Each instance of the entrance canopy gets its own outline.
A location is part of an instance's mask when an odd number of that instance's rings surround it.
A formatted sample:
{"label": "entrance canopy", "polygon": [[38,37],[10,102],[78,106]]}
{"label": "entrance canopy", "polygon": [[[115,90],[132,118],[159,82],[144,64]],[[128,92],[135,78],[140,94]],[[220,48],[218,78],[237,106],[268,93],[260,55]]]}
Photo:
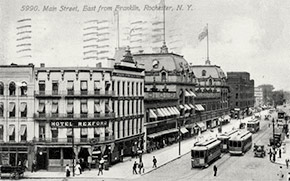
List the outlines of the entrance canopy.
{"label": "entrance canopy", "polygon": [[178,129],[177,128],[173,128],[173,129],[166,130],[158,132],[159,133],[154,133],[146,136],[150,137],[148,138],[153,138],[167,134],[174,133],[174,132],[178,132]]}

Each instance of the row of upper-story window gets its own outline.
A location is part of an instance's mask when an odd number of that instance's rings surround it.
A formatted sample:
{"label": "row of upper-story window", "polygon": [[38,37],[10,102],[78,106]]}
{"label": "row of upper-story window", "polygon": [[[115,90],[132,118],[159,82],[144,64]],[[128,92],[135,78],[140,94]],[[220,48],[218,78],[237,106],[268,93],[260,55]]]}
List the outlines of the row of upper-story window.
{"label": "row of upper-story window", "polygon": [[142,90],[144,89],[143,84],[142,82],[137,82],[123,81],[119,80],[121,81],[112,81],[112,91],[115,91],[116,95],[127,96],[142,96],[144,91]]}
{"label": "row of upper-story window", "polygon": [[[15,84],[17,83],[13,82],[10,82],[8,86],[8,95],[10,96],[14,96],[16,95],[16,91],[18,87],[20,91],[19,94],[19,95],[24,96],[28,95],[27,94],[27,83],[23,81],[23,82]],[[6,95],[5,94],[5,87],[3,82],[0,82],[0,96]]]}
{"label": "row of upper-story window", "polygon": [[142,114],[143,112],[143,101],[141,100],[130,100],[124,101],[126,100],[121,101],[119,100],[115,100],[117,101],[112,101],[112,105],[113,111],[118,116],[122,115],[124,116],[128,115],[127,116],[137,113],[135,114]]}
{"label": "row of upper-story window", "polygon": [[[8,113],[7,117],[13,118],[17,117],[26,118],[27,116],[27,103],[25,102],[21,102],[20,105],[19,109],[20,115],[16,115],[16,103],[14,102],[9,102]],[[4,117],[5,116],[4,113],[4,103],[2,102],[0,102],[0,117]]]}
{"label": "row of upper-story window", "polygon": [[132,119],[119,121],[115,121],[114,128],[115,136],[116,138],[120,138],[133,135],[142,133],[142,131],[143,123],[142,118],[135,118],[137,119]]}
{"label": "row of upper-story window", "polygon": [[[7,132],[9,136],[9,140],[7,141],[15,142],[16,140],[15,125],[11,124],[10,124],[8,129],[7,131],[9,132]],[[20,137],[20,141],[27,141],[27,125],[22,124],[20,127],[20,131],[18,133]],[[3,141],[4,139],[4,126],[2,125],[0,125],[0,141]]]}

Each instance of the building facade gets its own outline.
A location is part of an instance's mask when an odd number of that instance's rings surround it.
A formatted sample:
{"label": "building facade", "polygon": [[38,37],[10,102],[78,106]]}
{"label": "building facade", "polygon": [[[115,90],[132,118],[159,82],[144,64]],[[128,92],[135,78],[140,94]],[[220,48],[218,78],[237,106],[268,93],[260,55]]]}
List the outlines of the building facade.
{"label": "building facade", "polygon": [[172,53],[168,53],[166,50],[159,53],[146,54],[142,53],[134,55],[135,60],[139,63],[144,64],[145,68],[145,120],[144,127],[146,142],[146,150],[148,152],[170,145],[179,140],[192,134],[192,129],[195,118],[195,105],[194,101],[195,95],[195,77],[193,73],[189,68],[187,61],[182,56]]}
{"label": "building facade", "polygon": [[197,84],[195,88],[196,96],[197,94],[196,101],[196,106],[198,107],[197,112],[198,124],[202,129],[202,131],[208,128],[212,128],[217,126],[223,123],[225,123],[230,119],[229,114],[229,105],[228,100],[229,92],[229,88],[226,82],[226,77],[223,71],[219,66],[213,65],[195,65],[190,67],[195,75],[197,79]]}
{"label": "building facade", "polygon": [[[2,65],[0,68],[0,164],[7,164],[16,165],[20,162],[26,164],[27,160],[31,160],[32,158],[33,146],[31,140],[33,140],[35,131],[34,127],[34,123],[33,114],[35,110],[34,105],[34,65],[15,66],[17,65],[6,66]],[[30,162],[28,166],[31,166]]]}
{"label": "building facade", "polygon": [[261,107],[263,104],[263,92],[262,88],[256,87],[255,86],[254,92],[255,90],[254,94],[255,100],[255,107]]}
{"label": "building facade", "polygon": [[144,99],[144,68],[134,61],[129,50],[112,61],[112,67],[104,68],[99,64],[95,67],[47,67],[43,64],[36,68],[32,65],[26,66],[1,66],[0,91],[0,139],[1,149],[0,162],[15,165],[22,161],[29,160],[28,167],[31,168],[32,160],[36,161],[38,169],[57,170],[64,169],[66,164],[72,165],[73,159],[82,161],[88,167],[95,167],[101,158],[107,159],[110,164],[121,161],[124,156],[130,156],[143,147]]}
{"label": "building facade", "polygon": [[238,118],[242,116],[251,114],[251,110],[250,108],[254,106],[255,99],[254,96],[254,80],[250,79],[250,74],[247,72],[227,72],[227,82],[230,87],[230,106],[231,112],[233,117]]}

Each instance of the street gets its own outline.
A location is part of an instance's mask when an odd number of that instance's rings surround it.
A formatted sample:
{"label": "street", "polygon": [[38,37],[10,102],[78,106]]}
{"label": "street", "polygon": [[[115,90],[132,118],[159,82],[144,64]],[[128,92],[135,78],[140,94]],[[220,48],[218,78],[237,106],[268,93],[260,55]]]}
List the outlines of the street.
{"label": "street", "polygon": [[[205,169],[198,169],[200,168],[191,169],[191,164],[190,162],[191,158],[189,153],[182,157],[158,169],[151,173],[137,179],[136,180],[190,180],[278,180],[277,174],[279,169],[279,165],[274,164],[269,161],[269,156],[267,155],[263,158],[254,157],[253,150],[251,149],[243,156],[231,156],[228,154],[223,154],[221,158],[215,162]],[[262,120],[259,133],[253,134],[253,143],[267,145],[269,142],[269,137],[272,136],[272,127],[268,127],[269,121]],[[216,165],[218,169],[217,177],[213,177],[213,165]],[[237,121],[236,119],[231,121]]]}

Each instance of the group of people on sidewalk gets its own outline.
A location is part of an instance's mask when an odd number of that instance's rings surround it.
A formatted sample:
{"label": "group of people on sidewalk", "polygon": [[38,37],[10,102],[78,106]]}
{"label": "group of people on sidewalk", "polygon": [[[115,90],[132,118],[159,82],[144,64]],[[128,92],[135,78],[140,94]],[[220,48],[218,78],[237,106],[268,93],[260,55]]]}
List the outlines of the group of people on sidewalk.
{"label": "group of people on sidewalk", "polygon": [[[82,167],[78,161],[75,166],[74,171],[75,175],[81,175],[84,169]],[[98,176],[101,175],[99,174],[103,175],[103,172],[105,160],[102,158],[99,163],[98,169],[99,167]],[[66,177],[70,177],[71,176],[71,172],[69,164],[67,164],[65,168]]]}
{"label": "group of people on sidewalk", "polygon": [[[145,172],[145,170],[143,162],[140,160],[139,165],[136,160],[133,165],[133,174],[138,174],[138,173],[140,174]],[[152,159],[153,164],[152,168],[157,168],[157,160],[155,156],[153,156],[153,161]],[[137,168],[139,168],[139,172],[137,172]]]}

